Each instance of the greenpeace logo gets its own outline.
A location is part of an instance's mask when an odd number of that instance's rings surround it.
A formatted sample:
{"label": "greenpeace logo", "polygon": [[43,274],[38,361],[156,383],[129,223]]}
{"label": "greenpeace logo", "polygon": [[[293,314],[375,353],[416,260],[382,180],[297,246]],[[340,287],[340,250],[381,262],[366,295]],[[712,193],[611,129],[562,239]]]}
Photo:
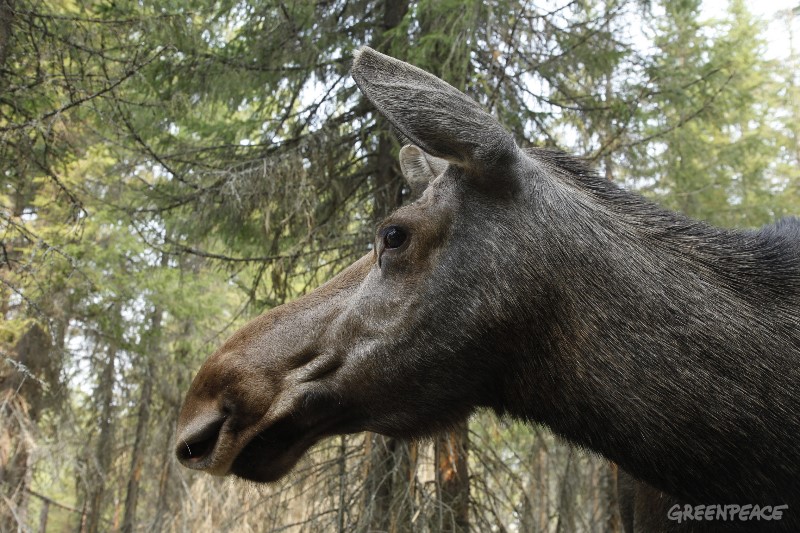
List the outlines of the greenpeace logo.
{"label": "greenpeace logo", "polygon": [[743,505],[730,504],[726,505],[713,504],[709,505],[680,505],[676,504],[669,509],[667,513],[668,519],[681,523],[685,521],[712,521],[716,520],[723,521],[776,521],[782,519],[784,510],[788,509],[788,505],[762,506],[749,504]]}

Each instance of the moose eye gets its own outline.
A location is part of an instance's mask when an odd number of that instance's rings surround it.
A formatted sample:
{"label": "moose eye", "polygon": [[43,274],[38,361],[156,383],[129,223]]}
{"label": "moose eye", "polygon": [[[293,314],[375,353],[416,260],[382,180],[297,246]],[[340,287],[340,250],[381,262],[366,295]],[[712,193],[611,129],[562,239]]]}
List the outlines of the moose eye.
{"label": "moose eye", "polygon": [[407,233],[401,228],[397,226],[389,226],[383,233],[383,243],[387,249],[392,249],[400,247],[407,239]]}

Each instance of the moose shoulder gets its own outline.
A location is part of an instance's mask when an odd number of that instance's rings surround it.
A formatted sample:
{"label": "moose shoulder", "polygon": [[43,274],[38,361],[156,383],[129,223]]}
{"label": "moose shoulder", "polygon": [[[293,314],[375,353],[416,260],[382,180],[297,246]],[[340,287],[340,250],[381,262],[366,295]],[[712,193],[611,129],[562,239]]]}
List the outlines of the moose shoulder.
{"label": "moose shoulder", "polygon": [[375,249],[311,294],[261,315],[232,336],[200,369],[187,395],[179,421],[177,454],[184,466],[266,482],[284,476],[309,447],[325,436],[368,430],[409,439],[446,428],[481,407],[551,427],[560,436],[613,460],[636,478],[684,502],[696,504],[787,505],[780,527],[800,528],[800,221],[793,219],[756,231],[720,230],[663,209],[600,178],[573,158],[545,150],[522,151],[498,122],[464,94],[422,70],[366,48],[358,53],[351,72],[362,92],[391,123],[416,145],[400,152],[403,171],[422,197],[389,216],[377,229]]}

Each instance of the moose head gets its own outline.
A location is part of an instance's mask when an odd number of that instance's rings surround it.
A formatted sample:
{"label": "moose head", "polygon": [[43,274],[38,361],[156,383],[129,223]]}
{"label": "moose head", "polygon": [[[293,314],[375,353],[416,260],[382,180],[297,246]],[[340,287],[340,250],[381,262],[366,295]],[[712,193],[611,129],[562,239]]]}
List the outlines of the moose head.
{"label": "moose head", "polygon": [[[363,93],[417,146],[407,145],[400,153],[401,169],[412,187],[424,191],[417,201],[396,211],[378,226],[373,250],[313,293],[263,314],[234,334],[204,365],[194,380],[181,415],[177,454],[184,465],[217,474],[231,473],[260,481],[274,480],[286,473],[308,448],[324,436],[366,430],[405,438],[427,434],[465,418],[476,406],[493,404],[504,387],[497,371],[516,321],[523,322],[524,299],[512,285],[520,253],[506,247],[510,238],[518,249],[535,235],[520,225],[518,196],[533,183],[526,175],[538,169],[517,147],[510,134],[474,102],[434,76],[365,48],[355,58],[352,73]],[[525,239],[512,235],[520,230]]]}
{"label": "moose head", "polygon": [[800,500],[800,448],[795,445],[800,407],[800,239],[794,222],[757,233],[725,232],[669,212],[594,175],[586,166],[558,152],[520,149],[510,134],[472,100],[436,77],[365,47],[356,56],[351,73],[364,95],[412,143],[400,152],[401,169],[421,198],[389,215],[376,229],[374,249],[311,294],[259,316],[237,332],[206,361],[192,383],[180,416],[176,454],[185,466],[219,475],[231,474],[262,482],[283,477],[310,446],[327,436],[365,430],[410,439],[447,428],[481,407],[546,425],[564,437],[616,461],[636,477],[689,502],[792,502]]}

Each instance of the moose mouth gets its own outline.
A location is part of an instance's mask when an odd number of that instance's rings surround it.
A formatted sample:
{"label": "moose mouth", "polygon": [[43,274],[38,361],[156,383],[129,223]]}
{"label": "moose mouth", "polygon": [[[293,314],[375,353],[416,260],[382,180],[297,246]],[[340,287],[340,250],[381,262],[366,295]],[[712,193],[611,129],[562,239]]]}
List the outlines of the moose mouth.
{"label": "moose mouth", "polygon": [[288,417],[279,421],[263,431],[255,435],[243,448],[234,459],[229,473],[243,479],[259,482],[270,482],[277,481],[288,473],[310,447],[329,434],[332,423],[310,429],[306,427],[301,427],[293,417]]}
{"label": "moose mouth", "polygon": [[[332,413],[330,407],[339,403],[317,395],[313,400],[306,398],[305,407],[282,418],[254,436],[238,453],[232,463],[229,473],[241,478],[257,482],[274,482],[285,476],[297,463],[306,451],[322,439],[331,435],[349,433],[357,431],[354,413],[346,409],[341,408]],[[309,409],[312,404],[317,404],[318,409]],[[327,408],[319,408],[321,403],[325,403]]]}
{"label": "moose mouth", "polygon": [[215,409],[204,417],[199,417],[195,425],[183,431],[184,437],[178,440],[177,455],[181,463],[188,468],[205,471],[217,475],[232,475],[259,483],[276,481],[287,474],[309,448],[326,436],[357,431],[353,410],[343,408],[339,401],[324,392],[316,391],[301,396],[295,407],[273,421],[249,423],[243,423],[247,418],[240,412],[238,416],[231,410],[224,412]]}

